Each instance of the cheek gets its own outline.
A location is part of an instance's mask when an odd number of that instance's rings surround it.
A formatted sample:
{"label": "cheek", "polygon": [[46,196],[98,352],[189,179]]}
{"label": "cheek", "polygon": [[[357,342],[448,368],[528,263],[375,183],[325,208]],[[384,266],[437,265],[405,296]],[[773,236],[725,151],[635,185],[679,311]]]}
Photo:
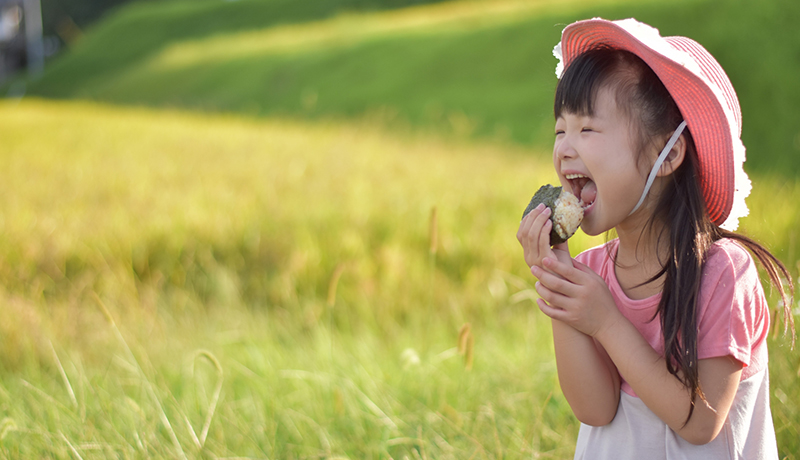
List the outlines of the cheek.
{"label": "cheek", "polygon": [[561,175],[560,172],[560,161],[557,155],[554,153],[553,155],[552,162],[555,173],[556,173],[560,180]]}
{"label": "cheek", "polygon": [[561,169],[560,164],[560,160],[558,156],[554,150],[553,157],[553,162],[554,170],[558,178],[558,180],[561,186],[565,188],[567,180],[561,175],[560,171]]}

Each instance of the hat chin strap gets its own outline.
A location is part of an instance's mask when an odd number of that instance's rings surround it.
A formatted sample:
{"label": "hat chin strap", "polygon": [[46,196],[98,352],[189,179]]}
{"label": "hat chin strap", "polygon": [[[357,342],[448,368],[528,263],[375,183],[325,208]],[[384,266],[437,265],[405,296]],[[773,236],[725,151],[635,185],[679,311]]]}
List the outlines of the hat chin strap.
{"label": "hat chin strap", "polygon": [[663,162],[666,158],[686,126],[686,122],[682,121],[673,134],[661,152],[654,165],[649,175],[642,194],[638,202],[629,215],[630,215],[637,211],[644,201],[647,194],[648,193]]}

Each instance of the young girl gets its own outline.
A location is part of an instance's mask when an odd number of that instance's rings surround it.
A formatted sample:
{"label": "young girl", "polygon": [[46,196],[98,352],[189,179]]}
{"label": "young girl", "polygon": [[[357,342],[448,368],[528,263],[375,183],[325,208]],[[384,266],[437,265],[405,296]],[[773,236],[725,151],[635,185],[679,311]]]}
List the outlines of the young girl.
{"label": "young girl", "polygon": [[560,78],[555,97],[555,139],[553,159],[561,184],[582,200],[585,212],[581,228],[591,236],[614,229],[618,237],[571,260],[567,243],[549,247],[550,210],[541,205],[523,219],[517,235],[535,277],[540,309],[551,318],[558,375],[563,393],[581,424],[575,458],[608,459],[778,459],[769,401],[766,337],[769,330],[769,310],[750,251],[756,256],[783,297],[785,326],[793,325],[789,299],[780,279],[792,280],[784,266],[761,245],[732,231],[747,212],[744,202],[751,185],[742,168],[744,160],[738,99],[724,71],[704,47],[685,37],[661,37],[657,30],[631,19],[613,22],[594,18],[567,26],[554,53],[562,61],[556,71]]}

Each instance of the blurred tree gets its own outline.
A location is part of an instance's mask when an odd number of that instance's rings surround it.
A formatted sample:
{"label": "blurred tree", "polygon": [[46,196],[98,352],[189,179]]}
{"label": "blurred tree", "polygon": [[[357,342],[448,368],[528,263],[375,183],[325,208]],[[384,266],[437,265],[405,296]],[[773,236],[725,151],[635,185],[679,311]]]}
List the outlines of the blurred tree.
{"label": "blurred tree", "polygon": [[100,18],[110,9],[133,0],[41,0],[43,29],[45,35],[52,36],[58,36],[64,43],[69,43],[81,35],[81,30]]}

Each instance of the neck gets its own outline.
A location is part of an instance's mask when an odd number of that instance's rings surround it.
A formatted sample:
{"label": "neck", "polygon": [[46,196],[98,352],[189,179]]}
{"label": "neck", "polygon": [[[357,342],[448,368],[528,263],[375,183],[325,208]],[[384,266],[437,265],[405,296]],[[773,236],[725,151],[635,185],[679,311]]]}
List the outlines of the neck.
{"label": "neck", "polygon": [[662,268],[663,262],[668,256],[668,248],[663,244],[658,246],[658,234],[646,225],[647,210],[643,209],[638,215],[634,215],[615,228],[619,239],[619,243],[616,261],[616,272],[619,283],[626,295],[633,299],[649,297],[660,292],[663,282],[663,276],[654,282],[647,283],[647,281],[655,277]]}

